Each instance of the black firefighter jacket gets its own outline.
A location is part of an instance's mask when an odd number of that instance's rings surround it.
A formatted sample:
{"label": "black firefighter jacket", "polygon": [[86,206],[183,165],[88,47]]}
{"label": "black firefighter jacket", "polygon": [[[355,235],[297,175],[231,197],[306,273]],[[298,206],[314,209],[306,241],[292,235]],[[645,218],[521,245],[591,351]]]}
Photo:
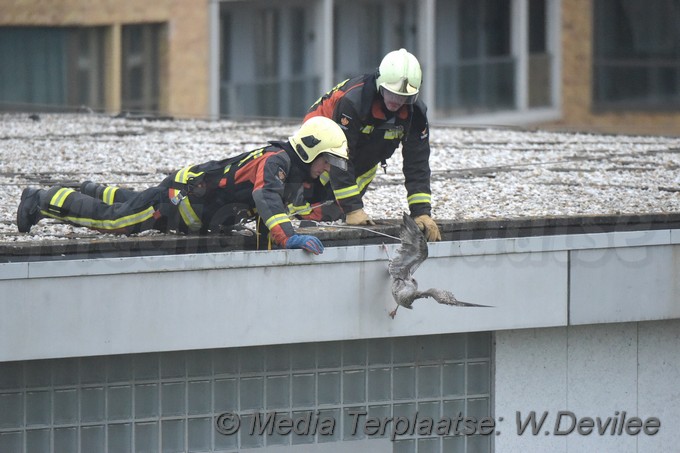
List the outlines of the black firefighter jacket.
{"label": "black firefighter jacket", "polygon": [[377,171],[378,163],[386,169],[386,161],[402,144],[403,166],[407,199],[412,216],[431,214],[431,198],[429,157],[430,153],[428,124],[425,104],[418,99],[414,105],[404,105],[396,112],[388,111],[377,89],[375,74],[366,74],[343,81],[323,96],[312,106],[304,119],[308,119],[314,116],[323,116],[333,119],[343,128],[348,141],[349,161],[347,173],[334,168],[329,176],[334,195],[345,214],[363,207],[362,196]]}

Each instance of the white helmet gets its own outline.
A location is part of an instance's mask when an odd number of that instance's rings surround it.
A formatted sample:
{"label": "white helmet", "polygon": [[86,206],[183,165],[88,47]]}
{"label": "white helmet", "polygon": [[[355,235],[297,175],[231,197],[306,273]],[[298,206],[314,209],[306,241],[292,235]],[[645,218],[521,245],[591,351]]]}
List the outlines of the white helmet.
{"label": "white helmet", "polygon": [[303,123],[299,130],[289,137],[289,141],[302,161],[309,164],[322,153],[329,164],[346,170],[348,157],[347,146],[347,140],[343,131],[336,122],[328,118],[321,116],[316,116],[309,119]]}
{"label": "white helmet", "polygon": [[422,72],[417,58],[403,48],[398,50],[390,52],[385,56],[380,64],[376,80],[377,88],[383,97],[389,97],[404,104],[411,104],[416,101],[422,81]]}

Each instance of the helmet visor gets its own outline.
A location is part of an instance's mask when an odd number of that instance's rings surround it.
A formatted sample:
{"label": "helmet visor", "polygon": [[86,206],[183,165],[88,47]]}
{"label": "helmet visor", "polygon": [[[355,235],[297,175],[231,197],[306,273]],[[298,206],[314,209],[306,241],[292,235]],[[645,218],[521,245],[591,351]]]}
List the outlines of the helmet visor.
{"label": "helmet visor", "polygon": [[337,167],[344,171],[348,170],[347,169],[347,160],[329,153],[322,153],[321,155],[326,161],[328,163],[333,166]]}
{"label": "helmet visor", "polygon": [[395,104],[408,105],[412,104],[416,102],[418,96],[418,92],[411,94],[396,93],[390,90],[384,86],[380,86],[380,93],[382,96],[386,103]]}

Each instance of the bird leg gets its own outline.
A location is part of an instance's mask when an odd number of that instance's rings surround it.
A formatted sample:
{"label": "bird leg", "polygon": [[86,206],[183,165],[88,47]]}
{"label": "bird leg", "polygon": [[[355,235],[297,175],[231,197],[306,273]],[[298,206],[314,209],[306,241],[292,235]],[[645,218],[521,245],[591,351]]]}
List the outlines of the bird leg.
{"label": "bird leg", "polygon": [[382,248],[385,252],[387,256],[389,262],[390,260],[391,262],[391,258],[389,252],[389,251],[385,243],[383,242],[381,245]]}
{"label": "bird leg", "polygon": [[399,307],[399,305],[397,305],[397,306],[394,310],[389,313],[389,316],[393,319],[394,319],[397,311]]}

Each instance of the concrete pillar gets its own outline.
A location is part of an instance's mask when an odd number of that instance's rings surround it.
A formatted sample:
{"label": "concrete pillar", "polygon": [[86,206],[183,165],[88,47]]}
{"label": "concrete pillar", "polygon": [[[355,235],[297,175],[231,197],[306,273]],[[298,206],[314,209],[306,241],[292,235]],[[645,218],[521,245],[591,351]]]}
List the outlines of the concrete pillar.
{"label": "concrete pillar", "polygon": [[333,10],[334,0],[322,0],[321,26],[317,29],[321,36],[321,64],[322,70],[321,75],[321,88],[322,92],[329,89],[334,85],[333,60],[334,59],[333,50],[333,37],[334,33],[333,26]]}
{"label": "concrete pillar", "polygon": [[423,71],[423,99],[428,108],[428,116],[431,121],[436,115],[435,110],[435,83],[436,65],[435,48],[436,32],[435,28],[436,6],[436,0],[421,0],[418,13],[418,50],[417,48],[419,62]]}
{"label": "concrete pillar", "polygon": [[122,83],[121,79],[122,63],[122,27],[120,23],[115,23],[110,26],[106,35],[105,44],[106,48],[105,53],[105,108],[107,112],[112,113],[120,112],[121,106]]}
{"label": "concrete pillar", "polygon": [[512,4],[511,21],[512,25],[511,30],[511,50],[517,66],[515,72],[516,76],[515,81],[515,105],[517,110],[524,111],[528,110],[529,100],[529,93],[528,89],[529,79],[529,50],[528,46],[529,18],[529,9],[527,0],[514,0]]}
{"label": "concrete pillar", "polygon": [[209,49],[209,66],[208,70],[209,86],[208,100],[209,116],[212,118],[218,118],[220,114],[220,74],[219,70],[220,66],[220,2],[217,0],[210,0],[208,4]]}

